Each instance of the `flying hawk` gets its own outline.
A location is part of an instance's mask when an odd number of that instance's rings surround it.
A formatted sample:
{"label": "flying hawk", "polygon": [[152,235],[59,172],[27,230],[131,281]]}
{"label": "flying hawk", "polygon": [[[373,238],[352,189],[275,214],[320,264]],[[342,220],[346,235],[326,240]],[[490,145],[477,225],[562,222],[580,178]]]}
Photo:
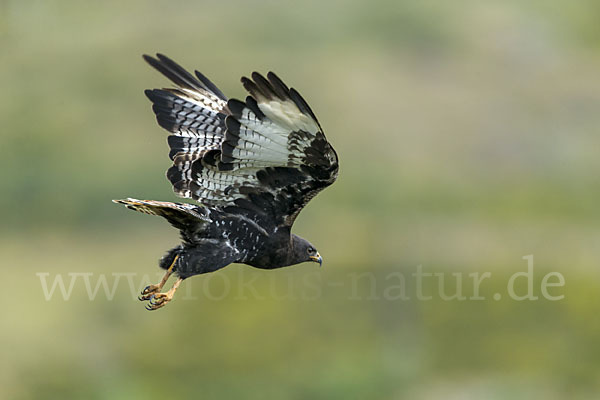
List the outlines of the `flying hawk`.
{"label": "flying hawk", "polygon": [[[210,80],[196,70],[194,76],[166,56],[157,53],[156,58],[144,54],[146,61],[175,84],[175,88],[145,90],[159,125],[168,131],[169,156],[173,162],[166,175],[178,197],[195,199],[200,205],[134,199],[112,200],[130,209],[163,217],[181,233],[182,242],[160,259],[159,266],[167,272],[158,284],[146,286],[139,299],[148,302],[146,309],[155,310],[168,303],[183,280],[192,276],[215,271],[232,263],[242,263],[262,269],[273,269],[309,261],[322,263],[322,258],[310,242],[291,233],[292,226],[301,209],[317,194],[336,180],[338,173],[338,156],[326,138],[316,117],[306,102],[294,88],[288,88],[272,71],[265,76],[255,72],[240,80],[249,94],[245,101],[227,98]],[[172,273],[179,277],[167,293],[160,292]]]}

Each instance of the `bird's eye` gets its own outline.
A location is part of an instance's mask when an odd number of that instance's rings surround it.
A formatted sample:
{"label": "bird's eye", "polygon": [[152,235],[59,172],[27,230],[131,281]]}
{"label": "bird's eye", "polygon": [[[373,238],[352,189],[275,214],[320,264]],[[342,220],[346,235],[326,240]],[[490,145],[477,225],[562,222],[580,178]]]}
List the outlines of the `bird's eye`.
{"label": "bird's eye", "polygon": [[307,251],[310,255],[311,254],[315,252],[314,248],[310,247],[307,249]]}

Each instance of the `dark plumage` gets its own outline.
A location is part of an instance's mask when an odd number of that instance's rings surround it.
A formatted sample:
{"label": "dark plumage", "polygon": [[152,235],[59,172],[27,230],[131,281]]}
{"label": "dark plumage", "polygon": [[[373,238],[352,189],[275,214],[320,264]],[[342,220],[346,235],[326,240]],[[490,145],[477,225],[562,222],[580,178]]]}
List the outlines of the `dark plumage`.
{"label": "dark plumage", "polygon": [[[168,252],[158,263],[167,273],[161,283],[147,287],[142,293],[141,300],[150,300],[149,309],[156,309],[170,301],[180,281],[191,276],[214,271],[234,262],[247,264],[258,268],[272,269],[310,261],[321,262],[321,256],[308,241],[291,233],[293,222],[303,207],[320,191],[334,182],[338,174],[338,160],[336,152],[327,141],[315,115],[297,91],[289,88],[271,71],[265,77],[255,71],[250,78],[243,77],[241,81],[250,94],[245,101],[228,99],[211,81],[196,70],[196,78],[167,57],[159,54],[155,58],[145,55],[145,60],[174,83],[176,88],[146,90],[146,95],[151,100],[158,124],[172,134],[167,138],[173,163],[166,173],[177,196],[198,200],[199,205],[133,199],[115,200],[131,209],[163,217],[181,232],[182,243]],[[167,294],[160,291],[171,273],[177,274],[179,279]]]}

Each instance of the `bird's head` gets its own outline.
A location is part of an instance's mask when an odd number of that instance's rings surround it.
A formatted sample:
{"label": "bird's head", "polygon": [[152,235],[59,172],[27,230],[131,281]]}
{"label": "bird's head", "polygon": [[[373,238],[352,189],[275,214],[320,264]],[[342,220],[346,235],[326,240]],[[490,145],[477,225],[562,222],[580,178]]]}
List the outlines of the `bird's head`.
{"label": "bird's head", "polygon": [[296,235],[292,235],[292,264],[296,264],[309,261],[316,262],[321,266],[322,264],[322,258],[319,253],[316,249],[311,243],[304,239]]}

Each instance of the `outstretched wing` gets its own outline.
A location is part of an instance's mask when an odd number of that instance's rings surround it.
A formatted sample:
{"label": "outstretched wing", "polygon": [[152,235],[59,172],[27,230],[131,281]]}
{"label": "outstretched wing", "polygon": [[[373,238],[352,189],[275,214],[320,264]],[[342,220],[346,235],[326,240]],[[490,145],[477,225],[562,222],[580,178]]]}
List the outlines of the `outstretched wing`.
{"label": "outstretched wing", "polygon": [[[202,152],[181,147],[174,154],[174,160],[182,159],[188,162],[176,164],[168,171],[167,176],[172,183],[177,194],[183,197],[193,198],[204,204],[250,217],[267,229],[275,229],[282,226],[291,227],[300,210],[320,191],[335,181],[338,171],[338,160],[335,151],[327,141],[316,117],[308,105],[296,90],[288,88],[274,73],[269,72],[266,78],[255,72],[251,79],[243,77],[241,81],[250,94],[244,102],[232,99],[225,104],[221,102],[217,111],[212,103],[207,104],[201,101],[192,102],[190,92],[199,93],[206,91],[223,101],[225,97],[211,84],[202,86],[189,74],[169,60],[170,69],[160,68],[152,64],[181,88],[167,91],[182,100],[199,108],[194,110],[193,117],[212,112],[217,114],[213,125],[221,137],[212,142],[211,147],[202,147]],[[151,97],[159,124],[161,116],[156,108],[157,102]],[[169,113],[171,122],[178,110],[171,106]],[[189,113],[178,118],[190,122]],[[168,111],[163,107],[158,110],[164,115]],[[159,54],[159,60],[168,60]],[[207,135],[206,130],[201,133]]]}
{"label": "outstretched wing", "polygon": [[152,66],[176,84],[177,88],[146,90],[145,93],[152,102],[157,121],[160,126],[172,133],[168,138],[170,149],[169,157],[173,160],[173,165],[167,172],[167,176],[174,186],[174,191],[182,197],[191,197],[190,185],[191,181],[190,176],[192,163],[200,158],[210,150],[219,149],[221,144],[224,139],[227,98],[212,82],[199,72],[195,70],[196,78],[169,58],[161,54],[157,54],[156,58],[144,55],[144,59]]}
{"label": "outstretched wing", "polygon": [[269,72],[266,78],[254,71],[251,79],[244,77],[241,82],[250,94],[244,103],[234,99],[228,100],[228,107],[232,115],[226,118],[227,129],[221,149],[222,171],[229,163],[243,168],[258,168],[254,180],[243,182],[230,190],[233,194],[242,197],[234,200],[237,207],[251,209],[255,207],[269,210],[277,225],[291,226],[301,209],[320,191],[334,182],[338,173],[338,160],[336,152],[327,141],[316,117],[306,102],[295,89],[289,89],[274,73]]}

